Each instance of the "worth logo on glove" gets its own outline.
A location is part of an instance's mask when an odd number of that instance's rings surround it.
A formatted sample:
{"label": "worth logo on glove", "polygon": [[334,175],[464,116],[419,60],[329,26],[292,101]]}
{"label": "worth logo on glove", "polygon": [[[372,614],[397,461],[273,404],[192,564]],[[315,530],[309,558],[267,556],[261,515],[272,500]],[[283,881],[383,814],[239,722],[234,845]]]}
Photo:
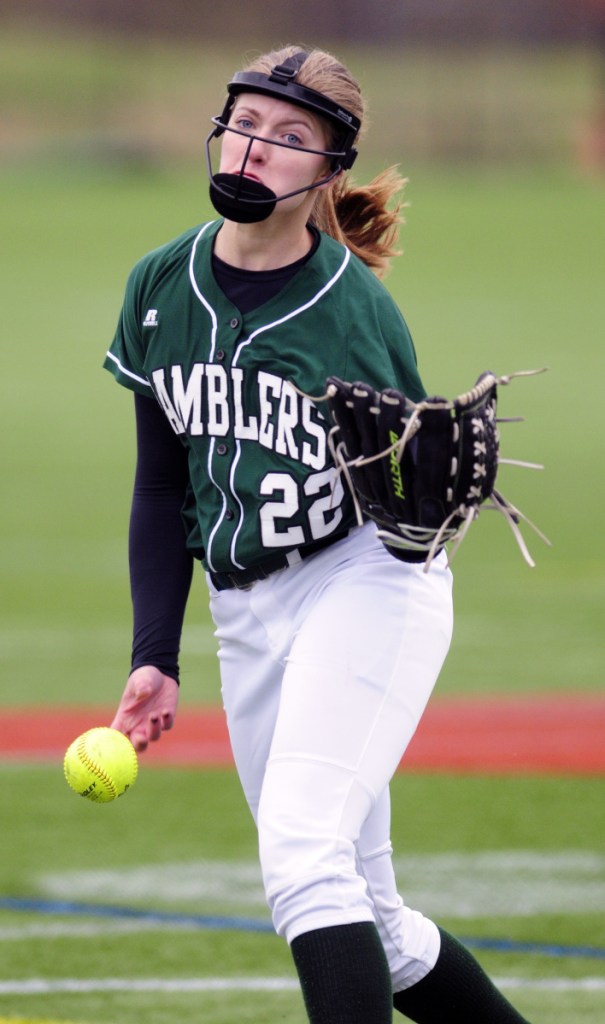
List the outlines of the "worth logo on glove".
{"label": "worth logo on glove", "polygon": [[[390,454],[390,469],[394,495],[400,499],[404,498],[402,473],[400,463],[395,446]],[[396,446],[399,440],[399,436],[393,431],[389,431],[389,437],[391,444]]]}

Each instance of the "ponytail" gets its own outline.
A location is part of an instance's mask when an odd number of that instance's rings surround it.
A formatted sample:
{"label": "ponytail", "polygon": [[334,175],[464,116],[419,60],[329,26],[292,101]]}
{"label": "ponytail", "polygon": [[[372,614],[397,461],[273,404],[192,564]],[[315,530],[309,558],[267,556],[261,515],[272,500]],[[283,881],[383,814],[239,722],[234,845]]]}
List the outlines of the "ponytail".
{"label": "ponytail", "polygon": [[345,245],[381,278],[388,271],[392,258],[400,253],[397,247],[400,228],[404,222],[401,213],[403,204],[401,199],[393,200],[403,192],[406,182],[394,165],[380,173],[368,185],[355,185],[344,175],[340,176],[333,187],[319,194],[311,216],[311,224]]}

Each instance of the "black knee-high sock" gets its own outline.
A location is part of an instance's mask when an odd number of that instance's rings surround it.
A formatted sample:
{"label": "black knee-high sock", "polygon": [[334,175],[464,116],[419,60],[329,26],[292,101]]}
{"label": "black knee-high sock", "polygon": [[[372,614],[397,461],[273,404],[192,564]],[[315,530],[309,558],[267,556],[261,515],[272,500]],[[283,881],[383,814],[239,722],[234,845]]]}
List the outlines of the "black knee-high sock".
{"label": "black knee-high sock", "polygon": [[299,977],[309,1020],[312,1024],[391,1024],[393,1000],[390,975],[384,950],[375,926],[367,921],[353,924],[329,927],[310,931],[294,939],[291,945],[292,954]]}
{"label": "black knee-high sock", "polygon": [[469,951],[451,935],[440,929],[441,939],[440,953],[434,968],[419,982],[405,990],[395,993],[393,1003],[395,1009],[418,1024],[481,1024],[528,1024],[527,1020],[510,1004],[494,985]]}

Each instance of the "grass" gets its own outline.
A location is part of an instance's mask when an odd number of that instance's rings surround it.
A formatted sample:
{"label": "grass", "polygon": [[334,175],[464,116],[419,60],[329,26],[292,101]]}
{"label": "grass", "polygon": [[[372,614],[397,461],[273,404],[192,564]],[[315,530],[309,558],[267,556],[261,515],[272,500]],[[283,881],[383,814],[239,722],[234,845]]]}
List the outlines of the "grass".
{"label": "grass", "polygon": [[[53,896],[52,879],[63,878],[75,899],[199,915],[238,914],[236,905],[190,894],[181,900],[164,895],[162,884],[191,876],[184,869],[197,863],[200,876],[208,863],[255,864],[255,834],[232,771],[142,770],[136,789],[115,804],[99,807],[75,798],[65,787],[58,765],[53,768],[1,769],[0,812],[12,827],[0,868],[0,890],[6,896],[44,900]],[[128,932],[119,918],[53,913],[26,914],[0,910],[0,939],[4,940],[1,979],[99,979],[116,984],[134,979],[177,984],[181,979],[233,978],[294,978],[289,955],[281,939],[259,932],[154,925]],[[600,848],[599,826],[593,809],[599,804],[600,780],[475,778],[398,775],[393,784],[393,834],[397,852],[419,859],[456,852],[462,865],[450,871],[450,885],[473,882],[456,874],[464,869],[464,856],[499,850],[503,864],[511,851],[590,853]],[[0,1012],[111,1024],[131,1024],[143,1013],[152,1024],[195,1021],[201,1015],[217,1024],[232,1020],[304,1020],[297,991],[263,993],[140,991],[46,992],[42,995],[3,994],[0,986]],[[519,874],[516,907],[501,918],[480,914],[464,918],[440,915],[440,923],[471,942],[486,938],[541,944],[604,945],[605,935],[597,894],[594,912],[557,913],[561,895],[553,897],[553,912],[525,916],[521,898],[524,880]],[[599,962],[586,957],[565,958],[515,951],[504,953],[476,950],[481,961],[496,977],[546,981],[564,978],[570,981],[598,975]],[[593,1019],[605,1006],[603,993],[562,993],[558,1002],[550,991],[523,989],[510,994],[518,1006],[539,1019],[562,1023],[573,1004],[573,1020]],[[160,871],[155,891],[133,893],[127,880],[151,865]],[[94,895],[94,883],[107,874],[115,880],[112,900]],[[267,922],[266,909],[243,905],[239,913]],[[88,872],[91,896],[83,895],[81,871]],[[507,876],[514,897],[516,882]]]}

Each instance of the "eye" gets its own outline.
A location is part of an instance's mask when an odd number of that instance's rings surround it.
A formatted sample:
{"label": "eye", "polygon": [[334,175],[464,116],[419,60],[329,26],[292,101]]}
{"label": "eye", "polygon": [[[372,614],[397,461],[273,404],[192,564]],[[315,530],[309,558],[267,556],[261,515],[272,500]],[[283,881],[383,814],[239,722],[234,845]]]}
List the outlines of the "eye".
{"label": "eye", "polygon": [[287,132],[284,137],[287,144],[291,146],[298,146],[302,145],[302,141],[301,137],[294,132]]}
{"label": "eye", "polygon": [[247,132],[252,130],[253,126],[253,122],[247,117],[243,115],[236,119],[236,125],[243,131]]}

